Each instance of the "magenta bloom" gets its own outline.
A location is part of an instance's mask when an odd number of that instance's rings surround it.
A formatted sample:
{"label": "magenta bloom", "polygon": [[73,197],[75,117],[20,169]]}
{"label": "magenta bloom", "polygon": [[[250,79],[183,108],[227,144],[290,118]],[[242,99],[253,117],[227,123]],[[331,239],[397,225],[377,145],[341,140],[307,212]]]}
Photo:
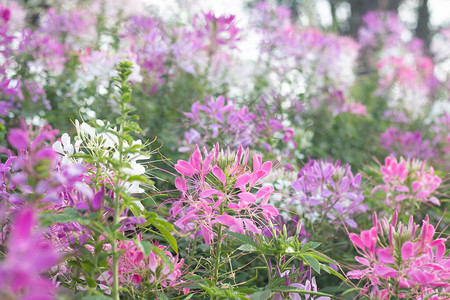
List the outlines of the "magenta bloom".
{"label": "magenta bloom", "polygon": [[442,181],[438,175],[435,175],[433,167],[428,167],[425,162],[419,160],[415,160],[400,158],[399,162],[394,156],[390,156],[385,159],[385,164],[380,167],[380,171],[383,178],[383,184],[377,186],[374,190],[382,190],[385,194],[385,202],[387,206],[398,210],[411,208],[414,204],[421,203],[429,203],[440,206],[439,200],[435,197],[436,191],[439,187]]}
{"label": "magenta bloom", "polygon": [[[180,283],[181,270],[185,262],[177,256],[174,257],[170,251],[163,251],[166,256],[173,263],[173,271],[155,251],[151,251],[147,258],[135,242],[136,241],[128,240],[117,242],[119,250],[123,251],[123,253],[119,259],[119,279],[122,284],[127,285],[139,286],[145,290],[145,286],[151,286],[155,290],[161,286],[163,287],[174,286]],[[102,275],[107,279],[112,283],[113,278],[111,270]],[[162,250],[166,247],[157,244],[157,241],[153,246]],[[140,240],[143,237],[139,236]]]}
{"label": "magenta bloom", "polygon": [[433,289],[436,293],[446,292],[440,288],[450,288],[450,257],[445,255],[447,238],[433,238],[437,228],[430,224],[427,215],[421,227],[414,223],[412,216],[407,226],[399,222],[397,225],[397,212],[395,212],[391,223],[385,218],[378,221],[375,213],[374,218],[374,226],[369,230],[362,231],[360,235],[350,232],[349,237],[359,255],[354,258],[360,265],[359,269],[348,272],[348,276],[352,279],[362,279],[367,280],[366,287],[371,287],[373,291],[380,291],[384,294],[393,296],[397,293],[402,294],[408,292],[412,300],[423,294],[424,290]]}
{"label": "magenta bloom", "polygon": [[25,208],[16,215],[7,244],[6,258],[0,264],[0,295],[7,295],[9,294],[22,297],[19,299],[55,299],[56,289],[52,284],[50,280],[41,275],[43,273],[47,271],[59,261],[60,257],[36,227],[36,222],[35,215],[32,209]]}
{"label": "magenta bloom", "polygon": [[[8,183],[11,190],[10,203],[19,206],[28,201],[39,202],[39,205],[55,205],[60,207],[66,205],[75,205],[83,196],[91,201],[98,201],[98,198],[93,199],[93,190],[86,185],[87,178],[84,176],[85,166],[79,164],[65,165],[60,163],[62,158],[47,144],[54,141],[58,131],[53,129],[47,125],[37,128],[25,125],[23,121],[20,129],[12,129],[8,135],[8,139],[12,145],[17,149],[18,154],[11,166],[12,170],[9,174]],[[75,192],[80,194],[74,197]],[[94,203],[95,209],[98,203]]]}
{"label": "magenta bloom", "polygon": [[272,186],[261,186],[264,179],[271,173],[272,162],[263,162],[259,154],[254,154],[252,169],[247,163],[250,150],[241,147],[235,153],[229,150],[220,152],[217,144],[213,151],[209,153],[205,150],[205,158],[203,158],[199,148],[193,153],[188,161],[179,160],[175,168],[182,176],[175,179],[175,184],[182,196],[175,202],[170,212],[176,226],[184,232],[194,232],[202,235],[207,244],[211,244],[215,236],[214,229],[219,224],[227,227],[231,231],[242,233],[248,232],[257,233],[263,232],[260,223],[272,219],[279,214],[274,206],[267,204],[273,190]]}

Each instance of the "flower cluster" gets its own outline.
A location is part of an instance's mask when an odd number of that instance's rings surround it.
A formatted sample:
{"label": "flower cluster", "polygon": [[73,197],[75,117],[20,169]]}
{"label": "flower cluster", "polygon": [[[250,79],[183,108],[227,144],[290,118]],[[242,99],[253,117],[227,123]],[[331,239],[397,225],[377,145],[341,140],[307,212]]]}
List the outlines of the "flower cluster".
{"label": "flower cluster", "polygon": [[130,45],[130,49],[136,57],[137,63],[147,71],[147,75],[154,84],[152,87],[151,91],[155,91],[157,87],[165,82],[163,76],[164,75],[169,73],[166,62],[168,58],[169,45],[168,42],[169,37],[165,35],[163,26],[160,20],[153,19],[149,17],[137,17],[131,17],[127,24],[125,38]]}
{"label": "flower cluster", "polygon": [[97,20],[93,18],[89,10],[81,8],[62,11],[63,10],[57,12],[54,8],[47,9],[47,11],[39,31],[47,36],[51,36],[57,38],[67,45],[76,49],[78,47],[89,41],[94,33],[95,27],[97,25]]}
{"label": "flower cluster", "polygon": [[183,232],[200,232],[207,244],[211,244],[215,237],[214,227],[226,226],[229,231],[241,233],[249,232],[256,233],[262,233],[259,224],[265,220],[269,220],[278,215],[277,209],[271,205],[267,204],[273,190],[271,186],[261,186],[264,179],[270,175],[272,165],[271,161],[262,163],[261,155],[257,154],[253,155],[253,165],[251,169],[248,163],[249,149],[245,150],[241,147],[235,152],[220,150],[217,144],[211,153],[204,150],[204,160],[199,149],[194,152],[188,161],[179,160],[175,166],[176,170],[182,175],[175,180],[175,185],[181,193],[180,199],[176,200],[171,210],[171,217],[175,220],[174,224]]}
{"label": "flower cluster", "polygon": [[[361,103],[355,104],[347,98],[349,88],[353,83],[355,78],[354,71],[358,54],[359,46],[354,40],[329,33],[325,33],[313,28],[304,28],[292,23],[289,17],[291,12],[283,6],[274,7],[267,3],[263,2],[255,6],[254,18],[255,26],[260,34],[261,46],[260,60],[270,64],[267,70],[283,85],[290,86],[285,93],[292,94],[305,93],[304,89],[296,91],[300,87],[307,85],[307,91],[311,106],[316,107],[323,104],[330,105],[339,112],[345,111],[354,112],[357,106],[363,107]],[[343,98],[335,97],[343,94]]]}
{"label": "flower cluster", "polygon": [[361,187],[361,174],[353,174],[349,165],[341,166],[339,162],[334,163],[327,161],[310,160],[300,171],[297,180],[292,182],[292,187],[297,193],[292,199],[290,203],[296,207],[298,213],[302,214],[312,222],[323,220],[327,218],[333,222],[339,222],[342,220],[351,227],[358,227],[353,218],[356,212],[365,212],[367,209],[367,205],[363,203],[364,197]]}
{"label": "flower cluster", "polygon": [[224,16],[217,16],[210,11],[194,15],[190,26],[186,26],[178,29],[174,32],[175,38],[175,42],[172,46],[172,50],[175,58],[175,62],[185,71],[192,74],[207,75],[211,72],[214,75],[222,75],[225,71],[224,67],[229,66],[233,56],[233,52],[237,47],[240,36],[240,29],[236,26],[235,15]]}
{"label": "flower cluster", "polygon": [[160,19],[142,16],[134,16],[129,19],[123,36],[129,45],[131,51],[136,57],[137,63],[146,69],[149,78],[154,83],[150,92],[155,92],[157,87],[165,83],[167,76],[172,77],[174,72],[173,67],[177,67],[191,74],[208,75],[210,70],[216,75],[232,56],[232,52],[237,46],[239,39],[239,31],[234,22],[234,16],[217,16],[211,12],[193,15],[192,24],[171,30]]}
{"label": "flower cluster", "polygon": [[247,147],[253,144],[253,131],[250,125],[256,116],[248,111],[249,109],[246,105],[239,109],[235,107],[234,103],[222,96],[220,96],[215,99],[210,96],[206,96],[204,106],[199,101],[195,102],[192,106],[191,112],[184,112],[185,116],[189,118],[189,125],[190,129],[184,135],[185,139],[183,143],[187,146],[180,147],[180,151],[188,151],[191,149],[186,145],[191,145],[198,144],[202,146],[214,145],[215,139],[219,138],[225,143],[234,148],[240,145],[244,147]]}
{"label": "flower cluster", "polygon": [[[128,240],[117,242],[119,251],[123,251],[119,260],[119,279],[122,284],[138,287],[148,285],[153,285],[156,290],[159,286],[166,287],[176,285],[179,281],[184,262],[183,258],[178,260],[178,256],[174,257],[170,251],[164,251],[165,247],[157,244],[151,246],[158,248],[158,252],[154,250],[145,255],[135,241]],[[112,270],[105,273],[103,278],[112,282]],[[169,266],[160,256],[165,255],[167,260],[173,265]]]}
{"label": "flower cluster", "polygon": [[2,60],[2,64],[0,67],[0,94],[2,97],[2,101],[0,101],[0,115],[5,117],[14,105],[14,99],[17,97],[23,99],[23,96],[21,92],[21,82],[13,79],[8,74],[8,68],[14,63],[9,58],[13,50],[12,44],[14,40],[14,36],[9,27],[11,16],[11,10],[0,3],[0,59]]}
{"label": "flower cluster", "polygon": [[50,270],[50,268],[58,262],[60,258],[56,251],[44,237],[42,232],[35,228],[37,225],[35,212],[30,208],[24,208],[16,214],[6,246],[6,258],[0,262],[0,296],[4,299],[38,299],[47,300],[56,299],[56,289],[51,282],[41,274]]}
{"label": "flower cluster", "polygon": [[434,167],[428,167],[424,161],[400,158],[399,162],[394,156],[390,156],[385,159],[384,165],[380,166],[380,170],[383,180],[383,184],[376,186],[372,192],[379,189],[385,193],[385,204],[392,209],[400,210],[401,209],[409,209],[417,207],[421,203],[429,203],[440,206],[440,202],[436,197],[436,189],[438,189],[442,181],[440,177],[434,174]]}
{"label": "flower cluster", "polygon": [[434,238],[436,230],[435,226],[431,225],[427,216],[423,222],[422,227],[414,223],[412,215],[407,226],[397,221],[397,212],[395,212],[391,223],[385,218],[378,221],[375,213],[374,218],[374,226],[369,230],[362,231],[360,235],[350,232],[349,237],[359,254],[355,259],[361,265],[362,269],[350,271],[347,275],[352,279],[360,279],[367,280],[366,291],[370,287],[372,292],[378,294],[380,299],[388,299],[392,297],[399,297],[403,299],[417,299],[425,294],[438,294],[446,291],[441,289],[450,287],[450,257],[445,256],[445,238]]}
{"label": "flower cluster", "polygon": [[[78,161],[71,156],[76,152],[80,153],[91,154],[109,161],[116,160],[120,158],[118,146],[119,142],[117,128],[110,128],[109,123],[105,123],[100,120],[95,121],[98,127],[94,127],[84,122],[80,124],[76,119],[75,124],[77,132],[76,140],[74,146],[70,142],[70,138],[67,134],[63,134],[61,141],[58,141],[53,144],[53,149],[62,155],[63,162],[72,163]],[[129,151],[124,159],[128,165],[120,171],[130,176],[137,176],[145,174],[145,166],[138,161],[146,160],[150,157],[139,153],[143,147],[141,140],[133,141],[130,146],[127,141],[124,141],[123,148]],[[102,170],[92,170],[92,177],[96,179],[101,179],[103,183],[113,183],[112,172],[111,174],[112,165],[108,164],[102,164]],[[121,184],[126,188],[129,193],[142,193],[145,191],[140,186],[138,181],[126,181]],[[144,208],[138,200],[136,203],[142,210]]]}
{"label": "flower cluster", "polygon": [[422,109],[430,99],[436,89],[438,81],[434,74],[434,65],[430,57],[424,55],[422,50],[423,44],[420,40],[411,38],[412,34],[403,23],[401,23],[396,13],[376,11],[378,12],[370,12],[363,17],[364,24],[359,33],[359,41],[364,51],[369,53],[373,60],[369,62],[377,70],[379,79],[378,95],[388,95],[388,105],[390,108],[398,111],[405,110],[409,117],[416,118],[422,113]]}
{"label": "flower cluster", "polygon": [[[86,166],[77,163],[67,164],[62,163],[57,153],[48,144],[54,141],[57,131],[45,125],[38,129],[28,126],[22,121],[21,128],[11,129],[7,139],[13,148],[17,149],[17,157],[10,154],[6,163],[2,165],[3,171],[1,175],[3,197],[1,205],[2,211],[6,215],[22,210],[24,206],[32,205],[37,209],[34,213],[47,210],[51,213],[55,213],[59,210],[67,207],[80,208],[83,202],[93,203],[98,202],[99,196],[87,183],[91,183],[88,176],[85,176]],[[76,238],[84,234],[84,241],[87,238],[84,227],[77,222],[69,222],[62,224],[54,223],[44,231],[46,236],[50,241],[52,249],[56,249],[60,252],[68,253],[72,251],[71,247]],[[5,228],[9,228],[9,224],[7,223]]]}
{"label": "flower cluster", "polygon": [[427,159],[433,158],[437,156],[437,150],[434,146],[432,141],[424,139],[421,131],[409,132],[411,131],[403,131],[397,128],[390,127],[385,132],[380,135],[381,141],[381,146],[390,152],[394,155],[402,155],[408,158]]}
{"label": "flower cluster", "polygon": [[13,148],[17,150],[18,154],[12,165],[12,171],[6,179],[9,183],[10,190],[11,194],[8,200],[12,205],[19,206],[25,203],[33,203],[37,205],[58,206],[63,206],[67,200],[64,193],[68,188],[72,190],[75,188],[80,192],[88,195],[92,192],[84,182],[83,174],[85,170],[84,166],[79,164],[67,165],[59,165],[59,159],[57,153],[47,144],[54,141],[58,131],[53,129],[48,125],[36,130],[22,122],[21,128],[11,129],[8,135],[8,140]]}
{"label": "flower cluster", "polygon": [[389,45],[398,44],[403,42],[407,42],[410,37],[407,27],[403,24],[395,13],[391,12],[385,12],[378,11],[374,12],[370,12],[363,16],[363,21],[365,26],[361,27],[358,33],[360,45],[366,48],[370,47],[374,48],[378,47],[381,42],[384,45]]}
{"label": "flower cluster", "polygon": [[240,108],[233,102],[221,95],[215,99],[210,96],[206,96],[204,106],[198,101],[193,104],[191,112],[184,112],[185,116],[189,118],[188,123],[190,129],[184,134],[183,146],[178,149],[183,152],[190,150],[190,145],[196,144],[207,147],[213,145],[219,140],[226,144],[232,148],[253,146],[252,147],[270,152],[274,150],[270,144],[275,138],[285,145],[291,144],[291,148],[295,148],[295,143],[293,140],[294,131],[283,125],[281,118],[269,114],[265,105],[267,101],[262,97],[261,102],[256,109],[256,113],[251,112],[248,106],[244,105]]}

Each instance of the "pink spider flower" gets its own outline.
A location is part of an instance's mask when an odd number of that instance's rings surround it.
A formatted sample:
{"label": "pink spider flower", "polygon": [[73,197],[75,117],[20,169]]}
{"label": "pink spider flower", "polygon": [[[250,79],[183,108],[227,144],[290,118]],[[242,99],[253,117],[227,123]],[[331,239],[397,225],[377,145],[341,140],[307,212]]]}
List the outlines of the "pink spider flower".
{"label": "pink spider flower", "polygon": [[407,226],[397,221],[398,215],[396,210],[393,216],[391,224],[385,217],[379,221],[374,213],[374,226],[369,230],[362,231],[360,235],[350,232],[349,237],[359,255],[354,258],[361,266],[357,269],[346,273],[352,279],[360,279],[366,282],[365,288],[371,287],[372,292],[380,293],[382,299],[388,299],[388,297],[402,294],[406,299],[417,299],[416,297],[423,294],[425,290],[433,289],[439,293],[443,292],[442,288],[450,288],[450,257],[445,255],[447,238],[433,238],[437,228],[430,224],[428,216],[424,219],[421,227],[413,222],[412,215]]}
{"label": "pink spider flower", "polygon": [[261,186],[264,179],[271,173],[272,162],[263,162],[259,154],[253,155],[253,167],[248,166],[249,149],[244,150],[241,146],[236,152],[220,150],[217,144],[210,153],[205,148],[203,158],[199,148],[191,155],[189,161],[179,160],[175,166],[176,170],[182,175],[175,180],[176,187],[181,193],[180,199],[176,200],[170,212],[171,218],[175,219],[175,225],[184,232],[196,232],[202,235],[207,244],[211,244],[215,236],[214,230],[219,225],[227,227],[230,231],[242,233],[248,232],[261,233],[260,224],[262,220],[270,220],[279,214],[274,206],[267,204],[273,190],[272,186]]}
{"label": "pink spider flower", "polygon": [[420,203],[429,203],[440,206],[440,202],[435,196],[437,190],[442,182],[442,180],[439,176],[434,174],[434,168],[427,166],[426,162],[418,160],[400,158],[399,162],[394,156],[390,156],[385,159],[385,164],[379,167],[384,183],[375,187],[374,191],[380,189],[386,194],[385,204],[394,209],[409,208]]}
{"label": "pink spider flower", "polygon": [[[155,290],[161,287],[165,288],[170,286],[172,287],[180,283],[181,270],[185,261],[177,256],[173,256],[171,252],[167,251],[164,246],[154,243],[153,246],[159,248],[173,265],[173,270],[167,264],[155,251],[151,251],[147,257],[143,253],[138,245],[133,240],[117,241],[119,251],[123,251],[119,259],[119,280],[122,284],[126,284],[144,287],[146,286]],[[105,278],[112,282],[112,270],[111,270],[103,274]],[[141,239],[142,235],[137,238]]]}
{"label": "pink spider flower", "polygon": [[46,239],[44,238],[43,233],[36,229],[37,222],[35,214],[31,208],[25,208],[16,214],[7,243],[6,258],[0,262],[0,298],[5,299],[35,299],[40,299],[45,300],[56,299],[56,289],[52,284],[50,280],[41,275],[58,262],[59,256]]}

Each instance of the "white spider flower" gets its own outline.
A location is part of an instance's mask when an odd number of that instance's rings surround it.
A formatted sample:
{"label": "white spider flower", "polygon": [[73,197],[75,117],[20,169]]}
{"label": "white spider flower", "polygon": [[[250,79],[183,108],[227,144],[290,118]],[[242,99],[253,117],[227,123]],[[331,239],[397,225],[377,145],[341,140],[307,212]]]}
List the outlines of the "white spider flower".
{"label": "white spider flower", "polygon": [[72,164],[76,162],[81,162],[81,159],[76,160],[70,157],[75,153],[79,152],[80,145],[82,141],[81,140],[77,140],[74,145],[71,144],[71,140],[70,136],[66,133],[64,133],[61,137],[61,141],[56,141],[52,146],[53,150],[62,155],[62,164]]}
{"label": "white spider flower", "polygon": [[[77,132],[77,139],[74,146],[70,142],[70,136],[66,133],[62,135],[61,142],[56,142],[52,147],[63,156],[63,160],[67,160],[75,152],[81,151],[93,155],[100,157],[107,157],[118,160],[120,159],[119,142],[117,128],[109,128],[109,124],[97,119],[96,124],[105,130],[102,132],[97,132],[97,129],[84,122],[80,124],[79,120],[75,120],[75,125]],[[144,160],[148,160],[151,156],[143,155],[137,151],[133,153],[127,153],[122,159],[127,165],[120,170],[127,176],[135,176],[144,175],[146,171],[145,165],[139,162]],[[131,194],[141,194],[146,191],[140,187],[140,181],[125,181],[121,183],[127,192]],[[140,149],[142,146],[142,140],[132,141],[131,147],[126,141],[123,142],[123,149],[129,149],[133,147]],[[101,164],[102,169],[105,170],[110,179],[111,167],[107,164]],[[142,203],[136,199],[135,204],[142,210],[144,210]]]}

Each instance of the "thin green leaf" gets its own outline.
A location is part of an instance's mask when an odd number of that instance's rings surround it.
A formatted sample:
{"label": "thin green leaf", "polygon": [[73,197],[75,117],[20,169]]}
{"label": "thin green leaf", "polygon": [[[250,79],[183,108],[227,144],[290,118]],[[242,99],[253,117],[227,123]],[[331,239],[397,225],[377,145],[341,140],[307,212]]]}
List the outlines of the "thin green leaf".
{"label": "thin green leaf", "polygon": [[249,244],[244,244],[242,245],[237,249],[245,252],[254,252],[258,250],[253,246]]}
{"label": "thin green leaf", "polygon": [[169,300],[169,298],[163,293],[158,291],[156,294],[158,295],[159,299],[164,300]]}
{"label": "thin green leaf", "polygon": [[271,294],[272,293],[268,290],[263,290],[265,291],[260,291],[252,294],[250,295],[249,300],[266,300],[270,298]]}
{"label": "thin green leaf", "polygon": [[254,246],[257,250],[258,246],[251,237],[248,236],[240,233],[234,232],[228,232],[228,236],[229,236],[238,240],[244,244],[248,244]]}
{"label": "thin green leaf", "polygon": [[322,244],[319,242],[309,242],[305,244],[304,244],[302,248],[300,250],[301,253],[306,251],[308,250],[312,250],[316,248]]}
{"label": "thin green leaf", "polygon": [[149,241],[139,241],[138,239],[137,244],[138,246],[141,250],[146,258],[147,258],[152,251],[154,247]]}
{"label": "thin green leaf", "polygon": [[423,300],[427,300],[431,298],[433,296],[438,294],[438,292],[434,292],[434,293],[429,294],[424,297]]}
{"label": "thin green leaf", "polygon": [[307,263],[309,265],[310,265],[313,270],[319,274],[320,274],[320,264],[316,258],[310,255],[306,254],[302,255],[302,256]]}
{"label": "thin green leaf", "polygon": [[170,245],[173,250],[178,254],[177,240],[176,242],[176,240],[170,231],[163,225],[158,221],[160,220],[155,220],[158,222],[154,222],[153,225],[160,231],[162,235],[167,241]]}

